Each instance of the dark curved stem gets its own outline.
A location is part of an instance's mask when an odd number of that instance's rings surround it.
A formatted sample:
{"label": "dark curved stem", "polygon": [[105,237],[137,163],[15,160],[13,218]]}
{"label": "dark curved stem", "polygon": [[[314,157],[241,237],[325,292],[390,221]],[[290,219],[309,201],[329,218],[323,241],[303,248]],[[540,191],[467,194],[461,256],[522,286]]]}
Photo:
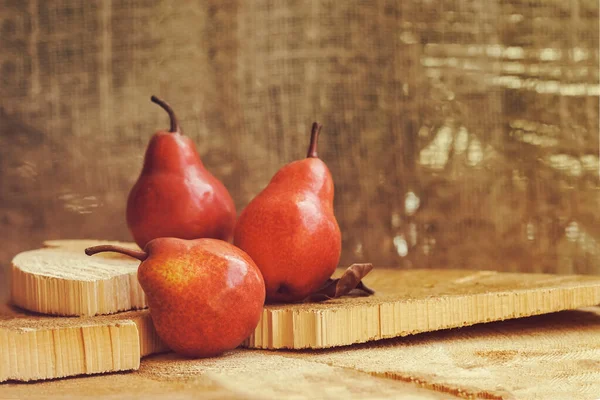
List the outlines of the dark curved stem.
{"label": "dark curved stem", "polygon": [[163,108],[168,114],[170,118],[170,132],[175,133],[180,133],[181,131],[179,126],[178,121],[174,112],[170,105],[165,101],[155,96],[151,96],[151,101],[157,104]]}
{"label": "dark curved stem", "polygon": [[307,154],[307,158],[317,158],[317,143],[319,134],[322,127],[322,125],[317,122],[314,122],[312,126],[310,143]]}
{"label": "dark curved stem", "polygon": [[134,250],[123,247],[112,245],[99,245],[91,247],[85,249],[85,253],[89,256],[99,253],[104,252],[115,252],[130,256],[144,262],[149,255],[143,251]]}

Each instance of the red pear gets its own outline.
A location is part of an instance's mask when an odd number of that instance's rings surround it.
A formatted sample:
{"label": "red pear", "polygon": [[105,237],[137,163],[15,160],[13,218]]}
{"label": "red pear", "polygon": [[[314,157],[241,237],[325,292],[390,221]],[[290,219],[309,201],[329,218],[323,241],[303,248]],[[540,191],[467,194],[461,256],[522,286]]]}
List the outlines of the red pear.
{"label": "red pear", "polygon": [[159,337],[175,352],[191,357],[205,357],[216,356],[241,344],[253,331],[259,322],[265,298],[265,288],[261,274],[253,261],[245,252],[226,242],[214,239],[185,240],[173,238],[159,238],[149,242],[142,252],[112,245],[102,245],[86,249],[86,254],[91,255],[105,251],[113,251],[132,256],[142,261],[138,270],[138,280],[145,293],[153,322]]}
{"label": "red pear", "polygon": [[333,211],[334,187],[332,177],[325,163],[317,157],[317,140],[321,125],[314,123],[307,158],[293,162],[281,168],[274,176],[266,188],[253,199],[242,213],[237,223],[234,234],[234,244],[249,254],[262,272],[266,287],[267,300],[278,302],[292,302],[302,300],[318,289],[333,273],[338,265],[341,249],[341,234]]}
{"label": "red pear", "polygon": [[185,239],[212,238],[230,240],[233,232],[236,215],[234,203],[226,188],[204,166],[191,139],[182,133],[173,110],[166,102],[152,95],[151,100],[166,110],[172,122],[169,131],[159,131],[151,138],[145,156],[143,168],[139,177],[129,194],[127,205],[127,223],[136,242],[142,249],[150,240],[161,237],[173,237]]}

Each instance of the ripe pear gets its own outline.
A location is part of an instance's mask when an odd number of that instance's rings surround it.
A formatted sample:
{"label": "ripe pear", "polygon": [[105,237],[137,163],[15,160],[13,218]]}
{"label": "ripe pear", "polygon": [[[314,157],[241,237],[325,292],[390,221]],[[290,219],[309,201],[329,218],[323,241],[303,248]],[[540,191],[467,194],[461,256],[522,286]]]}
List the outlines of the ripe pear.
{"label": "ripe pear", "polygon": [[321,126],[314,122],[307,158],[285,165],[273,177],[267,187],[252,200],[239,217],[234,233],[234,244],[250,255],[261,271],[266,285],[266,297],[269,302],[292,302],[302,300],[318,289],[332,275],[338,264],[341,251],[341,234],[333,210],[334,188],[333,179],[325,163],[317,157],[317,144],[318,136]]}
{"label": "ripe pear", "polygon": [[142,261],[138,269],[138,280],[147,297],[147,302],[156,331],[163,342],[175,352],[190,357],[209,357],[218,355],[239,345],[251,334],[259,322],[265,299],[265,288],[261,273],[253,261],[246,253],[229,243],[214,239],[185,240],[174,238],[158,238],[149,242],[142,252],[113,245],[102,245],[86,249],[86,254],[91,255],[105,251],[114,251],[134,257]]}
{"label": "ripe pear", "polygon": [[185,239],[212,238],[229,241],[232,237],[236,216],[236,212],[233,200],[224,185],[205,168],[200,158],[193,141],[182,133],[173,110],[166,102],[152,95],[151,100],[163,108],[170,115],[171,125],[169,131],[158,131],[152,137],[146,150],[143,168],[137,181],[129,193],[126,216],[128,225],[136,243],[142,248],[151,240],[160,237],[173,237]]}

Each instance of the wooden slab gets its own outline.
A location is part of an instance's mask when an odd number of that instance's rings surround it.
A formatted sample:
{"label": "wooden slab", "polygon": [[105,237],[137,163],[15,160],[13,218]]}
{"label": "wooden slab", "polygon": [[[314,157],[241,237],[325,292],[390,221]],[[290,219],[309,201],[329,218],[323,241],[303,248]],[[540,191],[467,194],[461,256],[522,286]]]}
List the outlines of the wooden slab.
{"label": "wooden slab", "polygon": [[101,244],[115,244],[138,249],[134,243],[126,243],[90,240],[45,241],[47,248],[23,252],[13,258],[11,273],[11,302],[24,309],[45,314],[69,316],[90,316],[102,314],[110,314],[135,309],[146,308],[145,296],[137,280],[137,269],[140,261],[115,253],[104,253],[91,257],[84,254],[85,247]]}
{"label": "wooden slab", "polygon": [[563,276],[540,274],[502,273],[490,271],[442,270],[407,270],[375,269],[365,279],[366,284],[378,292],[373,297],[335,299],[324,303],[292,305],[272,305],[265,307],[261,320],[253,335],[245,342],[245,346],[253,348],[282,349],[326,348],[483,323],[555,312],[600,304],[600,277],[590,276]]}
{"label": "wooden slab", "polygon": [[90,374],[138,369],[141,357],[158,352],[166,351],[166,347],[159,340],[154,330],[148,311],[135,311],[100,317],[79,317],[75,318],[40,316],[9,307],[0,308],[0,382],[7,380],[19,380],[24,381],[55,378],[84,374]]}

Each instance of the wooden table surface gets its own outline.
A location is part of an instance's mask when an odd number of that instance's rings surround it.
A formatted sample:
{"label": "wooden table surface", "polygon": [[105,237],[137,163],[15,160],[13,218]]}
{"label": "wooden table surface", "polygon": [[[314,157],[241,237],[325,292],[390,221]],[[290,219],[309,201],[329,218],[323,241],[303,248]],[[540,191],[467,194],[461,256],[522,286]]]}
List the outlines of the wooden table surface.
{"label": "wooden table surface", "polygon": [[105,399],[135,398],[172,400],[197,398],[258,399],[304,398],[343,399],[384,398],[405,399],[481,398],[488,399],[600,399],[600,307],[585,309],[423,334],[360,345],[319,351],[285,351],[237,350],[218,358],[199,360],[186,360],[171,353],[145,358],[139,371],[29,383],[0,383],[0,399],[100,398]]}

